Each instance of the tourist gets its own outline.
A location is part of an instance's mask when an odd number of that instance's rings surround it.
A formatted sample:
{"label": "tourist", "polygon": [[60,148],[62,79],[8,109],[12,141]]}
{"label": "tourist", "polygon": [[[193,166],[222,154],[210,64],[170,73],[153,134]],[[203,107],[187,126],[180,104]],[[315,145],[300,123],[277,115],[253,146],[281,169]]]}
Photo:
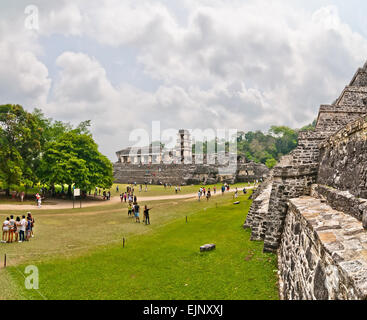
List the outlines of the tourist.
{"label": "tourist", "polygon": [[147,183],[145,183],[145,192],[149,191],[148,190],[147,187]]}
{"label": "tourist", "polygon": [[137,203],[137,197],[138,196],[134,195],[134,203]]}
{"label": "tourist", "polygon": [[119,186],[117,184],[116,188],[116,192],[119,192]]}
{"label": "tourist", "polygon": [[6,243],[8,241],[8,237],[10,225],[10,219],[8,216],[4,222],[3,221],[2,232],[2,243]]}
{"label": "tourist", "polygon": [[111,193],[112,192],[108,191],[108,200],[112,199],[111,198]]}
{"label": "tourist", "polygon": [[123,200],[123,194],[121,192],[120,197],[120,201],[122,204]]}
{"label": "tourist", "polygon": [[127,194],[125,191],[124,196],[124,201],[126,204],[127,200]]}
{"label": "tourist", "polygon": [[36,205],[38,205],[38,200],[40,197],[39,193],[38,193],[35,195],[36,199]]}
{"label": "tourist", "polygon": [[211,196],[211,194],[210,187],[207,192],[206,199],[207,197],[207,200],[208,202]]}
{"label": "tourist", "polygon": [[16,218],[15,229],[15,242],[18,242],[19,240],[19,233],[21,225],[20,221],[20,217],[19,216]]}
{"label": "tourist", "polygon": [[22,219],[20,222],[19,238],[19,242],[21,242],[25,241],[26,222],[25,217],[23,214]]}
{"label": "tourist", "polygon": [[150,222],[149,211],[153,208],[149,208],[148,210],[147,205],[145,205],[144,213],[145,223],[146,225],[150,224]]}
{"label": "tourist", "polygon": [[175,186],[175,191],[176,195],[178,192],[178,188],[179,187]]}
{"label": "tourist", "polygon": [[32,225],[32,221],[30,217],[28,215],[26,223],[26,241],[30,241],[29,240],[31,236]]}
{"label": "tourist", "polygon": [[225,187],[223,184],[221,188],[222,194],[223,197],[225,191]]}
{"label": "tourist", "polygon": [[128,217],[131,217],[132,215],[132,205],[129,201],[128,210]]}
{"label": "tourist", "polygon": [[16,227],[15,224],[14,216],[12,214],[10,217],[9,223],[10,221],[9,231],[8,242],[12,243],[13,241],[15,230]]}
{"label": "tourist", "polygon": [[25,194],[23,190],[20,194],[21,203],[22,201],[23,203],[24,199]]}
{"label": "tourist", "polygon": [[37,203],[38,201],[38,208],[41,208],[42,202],[41,196],[40,198],[39,196]]}
{"label": "tourist", "polygon": [[237,199],[238,197],[238,190],[236,186],[234,197],[235,198]]}
{"label": "tourist", "polygon": [[139,188],[139,192],[142,192],[142,185],[140,183]]}
{"label": "tourist", "polygon": [[198,201],[200,202],[201,197],[202,193],[200,189],[198,192]]}
{"label": "tourist", "polygon": [[134,202],[134,213],[136,220],[136,222],[140,223],[139,213],[140,207],[137,202]]}
{"label": "tourist", "polygon": [[34,235],[33,229],[35,221],[31,213],[29,212],[27,212],[27,218],[29,218],[31,222],[31,236],[33,239]]}
{"label": "tourist", "polygon": [[247,194],[247,191],[245,186],[243,189],[243,193],[246,194]]}
{"label": "tourist", "polygon": [[216,194],[216,189],[217,191],[216,186],[213,187],[214,195]]}

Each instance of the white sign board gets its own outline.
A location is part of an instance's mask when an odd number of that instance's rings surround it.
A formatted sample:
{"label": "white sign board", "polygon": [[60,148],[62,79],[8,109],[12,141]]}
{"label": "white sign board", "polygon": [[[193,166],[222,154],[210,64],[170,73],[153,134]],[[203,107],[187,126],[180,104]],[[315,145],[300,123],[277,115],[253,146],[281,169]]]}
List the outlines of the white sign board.
{"label": "white sign board", "polygon": [[80,189],[74,189],[74,196],[80,196]]}

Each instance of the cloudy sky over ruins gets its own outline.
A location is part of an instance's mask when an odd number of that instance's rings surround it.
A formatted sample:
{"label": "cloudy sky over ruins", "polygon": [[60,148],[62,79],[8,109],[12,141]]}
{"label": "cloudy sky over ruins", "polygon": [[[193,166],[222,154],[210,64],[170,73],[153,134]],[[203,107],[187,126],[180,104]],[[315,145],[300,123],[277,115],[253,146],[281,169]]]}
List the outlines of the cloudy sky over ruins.
{"label": "cloudy sky over ruins", "polygon": [[[257,129],[266,130],[272,125],[285,125],[299,127],[311,122],[316,116],[320,104],[331,103],[353,76],[355,70],[367,60],[367,1],[233,0],[103,0],[85,0],[43,1],[3,0],[0,4],[0,103],[20,103],[29,111],[38,106],[50,117],[75,123],[88,119],[92,120],[94,136],[102,151],[113,160],[115,151],[129,145],[129,132],[136,128],[150,129],[151,121],[160,120],[163,128],[236,128],[247,131]],[[39,9],[39,30],[27,30],[25,8],[32,3]]]}

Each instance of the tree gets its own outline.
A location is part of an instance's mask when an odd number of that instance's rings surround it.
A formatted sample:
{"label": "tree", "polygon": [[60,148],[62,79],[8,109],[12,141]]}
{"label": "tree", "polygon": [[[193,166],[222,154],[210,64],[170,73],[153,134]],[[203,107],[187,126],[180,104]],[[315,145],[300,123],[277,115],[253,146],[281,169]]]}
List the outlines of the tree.
{"label": "tree", "polygon": [[270,169],[271,169],[277,164],[277,160],[276,160],[273,158],[269,158],[268,160],[267,158],[265,165]]}
{"label": "tree", "polygon": [[29,184],[36,179],[36,165],[41,147],[41,139],[42,131],[33,115],[25,111],[21,105],[0,105],[0,174],[4,182],[4,186],[6,189],[6,194],[9,195],[11,186],[22,183]]}
{"label": "tree", "polygon": [[111,188],[113,181],[113,171],[111,162],[103,155],[98,151],[98,147],[90,134],[80,132],[85,131],[78,128],[65,133],[56,140],[49,143],[45,152],[42,158],[41,173],[42,171],[42,182],[52,185],[57,184],[68,184],[71,191],[71,184],[85,191],[91,190],[95,187],[106,188]]}

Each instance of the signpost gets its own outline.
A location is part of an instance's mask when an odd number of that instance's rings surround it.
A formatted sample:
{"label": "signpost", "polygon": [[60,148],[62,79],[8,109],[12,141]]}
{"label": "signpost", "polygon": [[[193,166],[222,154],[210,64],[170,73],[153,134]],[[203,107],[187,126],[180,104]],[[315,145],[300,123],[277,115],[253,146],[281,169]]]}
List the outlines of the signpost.
{"label": "signpost", "polygon": [[79,195],[80,199],[80,208],[82,208],[81,203],[81,198],[80,189],[74,189],[73,200],[73,210],[75,206],[75,197],[78,197]]}

